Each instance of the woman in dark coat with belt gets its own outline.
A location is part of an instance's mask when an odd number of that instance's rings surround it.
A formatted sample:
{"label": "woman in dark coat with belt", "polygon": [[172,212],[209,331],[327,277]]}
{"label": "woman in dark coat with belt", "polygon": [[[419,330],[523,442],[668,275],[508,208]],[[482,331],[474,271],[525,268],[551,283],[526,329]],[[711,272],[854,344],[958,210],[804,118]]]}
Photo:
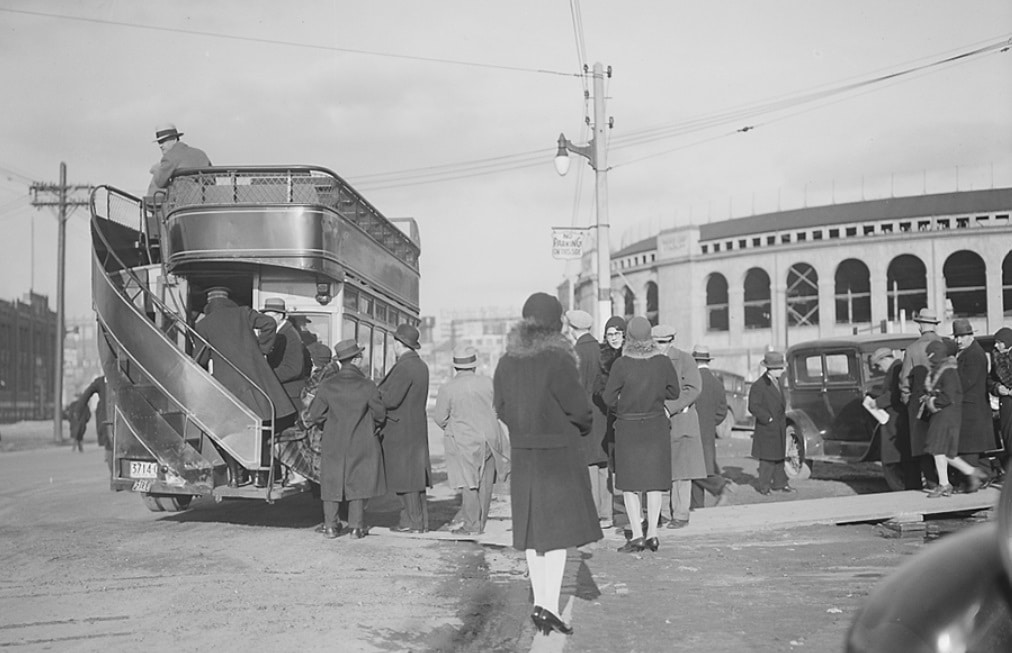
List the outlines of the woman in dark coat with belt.
{"label": "woman in dark coat with belt", "polygon": [[[663,493],[671,487],[672,476],[670,426],[664,402],[680,396],[680,379],[667,356],[653,340],[649,323],[644,317],[634,317],[627,324],[627,337],[622,356],[613,365],[602,398],[615,412],[615,486],[622,491],[627,514],[630,519],[631,539],[618,550],[622,552],[657,551],[659,544],[657,529]],[[639,517],[641,513],[640,492],[647,492],[647,532],[645,540]]]}
{"label": "woman in dark coat with belt", "polygon": [[321,443],[320,483],[324,517],[323,532],[325,537],[336,538],[345,533],[338,523],[339,504],[346,501],[348,509],[348,524],[352,538],[365,538],[367,531],[364,522],[365,499],[387,494],[382,448],[375,429],[385,420],[386,412],[378,388],[356,365],[361,362],[363,349],[353,340],[343,340],[335,346],[335,355],[342,367],[320,384],[311,402],[306,419],[307,424],[324,423]]}
{"label": "woman in dark coat with belt", "polygon": [[953,340],[947,338],[928,343],[926,351],[931,365],[931,371],[925,382],[925,392],[921,400],[921,416],[930,415],[927,434],[926,452],[933,456],[939,484],[928,495],[929,499],[952,495],[953,489],[948,478],[948,466],[952,466],[967,476],[970,491],[976,491],[987,478],[986,474],[962,460],[958,455],[963,395],[955,354],[958,348]]}
{"label": "woman in dark coat with belt", "polygon": [[751,455],[759,460],[758,471],[758,490],[760,494],[767,495],[773,490],[788,492],[796,491],[789,484],[785,469],[786,451],[786,403],[779,383],[785,366],[783,353],[770,351],[765,354],[762,362],[765,373],[751,385],[748,400],[748,410],[755,418],[755,426],[752,437]]}
{"label": "woman in dark coat with belt", "polygon": [[498,363],[494,377],[494,401],[497,414],[508,428],[511,442],[512,470],[511,499],[514,548],[525,551],[535,602],[532,619],[538,629],[547,634],[553,629],[568,635],[573,630],[557,616],[567,548],[580,546],[602,538],[579,440],[590,432],[592,421],[591,407],[579,380],[576,358],[572,347],[562,334],[562,306],[554,296],[536,292],[525,302],[522,313],[524,319],[510,331],[505,354]]}

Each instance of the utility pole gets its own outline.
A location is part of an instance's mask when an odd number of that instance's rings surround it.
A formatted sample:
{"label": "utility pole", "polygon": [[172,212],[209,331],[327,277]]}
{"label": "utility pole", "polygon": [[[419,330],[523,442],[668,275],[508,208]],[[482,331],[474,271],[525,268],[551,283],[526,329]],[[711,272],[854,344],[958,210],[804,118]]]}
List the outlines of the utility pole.
{"label": "utility pole", "polygon": [[595,322],[598,329],[602,329],[604,323],[611,315],[611,272],[607,182],[607,151],[606,130],[612,128],[612,119],[606,118],[605,107],[604,80],[611,77],[612,70],[610,66],[606,69],[601,63],[595,63],[592,70],[594,94],[594,125],[593,134],[588,145],[582,146],[576,145],[568,141],[562,133],[559,137],[555,164],[557,172],[561,175],[565,175],[569,168],[568,152],[572,152],[587,159],[595,173],[596,182],[595,187],[597,243],[597,289]]}
{"label": "utility pole", "polygon": [[[65,303],[66,224],[69,215],[68,208],[72,209],[88,205],[88,196],[92,187],[88,185],[67,185],[66,162],[60,162],[60,180],[58,184],[36,182],[31,185],[32,198],[31,203],[37,208],[44,206],[56,206],[58,210],[57,313],[54,372],[53,438],[56,443],[62,442],[62,403],[64,363],[65,317],[64,309]],[[83,191],[84,195],[69,196]]]}

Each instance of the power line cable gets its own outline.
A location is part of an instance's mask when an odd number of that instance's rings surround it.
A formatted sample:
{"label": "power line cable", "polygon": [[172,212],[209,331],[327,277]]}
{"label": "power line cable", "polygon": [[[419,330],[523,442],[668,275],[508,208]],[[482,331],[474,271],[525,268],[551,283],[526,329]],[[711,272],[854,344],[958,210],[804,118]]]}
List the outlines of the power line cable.
{"label": "power line cable", "polygon": [[251,37],[197,30],[193,30],[102,19],[6,8],[0,8],[4,12],[122,27],[155,31],[176,34],[181,34],[245,42],[351,54],[356,54],[432,63],[437,63],[500,70],[571,77],[578,76],[577,74],[553,70],[481,63],[468,61],[380,52],[367,50],[287,41],[256,37]]}

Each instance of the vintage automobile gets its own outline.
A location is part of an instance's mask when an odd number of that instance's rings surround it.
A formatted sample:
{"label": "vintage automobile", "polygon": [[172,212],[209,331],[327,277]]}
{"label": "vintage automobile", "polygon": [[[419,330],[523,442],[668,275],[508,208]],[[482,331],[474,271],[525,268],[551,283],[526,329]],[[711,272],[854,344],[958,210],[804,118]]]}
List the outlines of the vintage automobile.
{"label": "vintage automobile", "polygon": [[[852,462],[879,461],[878,423],[862,406],[864,395],[881,385],[884,375],[870,365],[870,356],[879,347],[890,347],[899,358],[907,346],[918,338],[913,334],[864,334],[819,339],[796,344],[788,348],[786,354],[786,372],[782,380],[787,400],[788,476],[803,477],[810,474],[810,461]],[[895,489],[902,489],[899,477],[885,468],[886,481]]]}
{"label": "vintage automobile", "polygon": [[717,437],[728,437],[733,429],[742,429],[751,430],[754,426],[754,417],[747,411],[748,395],[751,384],[742,375],[724,370],[711,368],[711,372],[724,386],[728,410],[726,418],[717,428]]}
{"label": "vintage automobile", "polygon": [[1005,484],[997,508],[997,521],[978,525],[935,542],[906,562],[877,586],[854,617],[846,639],[846,653],[989,653],[1012,650],[1012,488]]}

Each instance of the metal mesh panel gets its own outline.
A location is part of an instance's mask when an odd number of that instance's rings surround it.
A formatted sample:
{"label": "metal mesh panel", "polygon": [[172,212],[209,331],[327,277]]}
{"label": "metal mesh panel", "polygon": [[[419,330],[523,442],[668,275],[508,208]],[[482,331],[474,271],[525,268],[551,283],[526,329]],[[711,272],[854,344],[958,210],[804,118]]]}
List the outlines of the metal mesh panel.
{"label": "metal mesh panel", "polygon": [[137,198],[127,195],[105,186],[95,188],[92,198],[92,204],[95,215],[130,227],[134,229],[139,229],[142,215],[141,201]]}
{"label": "metal mesh panel", "polygon": [[244,205],[311,204],[327,207],[359,227],[394,255],[414,269],[418,268],[418,247],[411,239],[340,179],[319,169],[282,169],[278,170],[248,169],[205,170],[177,175],[171,180],[165,209],[166,213],[190,206],[211,205]]}

